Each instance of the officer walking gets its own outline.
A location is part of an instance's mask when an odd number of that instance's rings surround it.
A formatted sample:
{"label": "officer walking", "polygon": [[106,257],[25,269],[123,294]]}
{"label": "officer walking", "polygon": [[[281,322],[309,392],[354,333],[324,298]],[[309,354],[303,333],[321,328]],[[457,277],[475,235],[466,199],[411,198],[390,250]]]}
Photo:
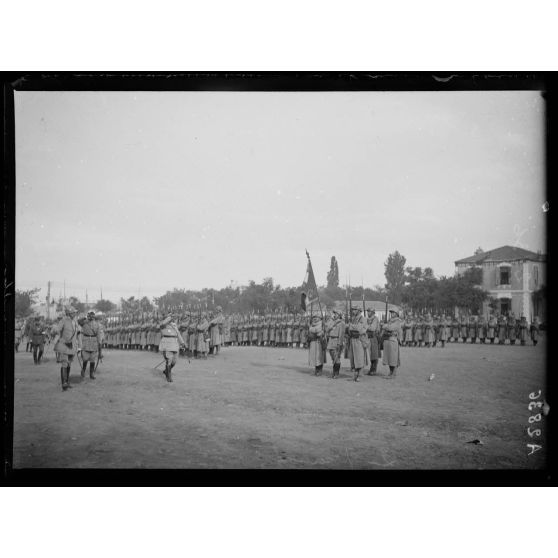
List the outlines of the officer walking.
{"label": "officer walking", "polygon": [[58,358],[61,365],[61,375],[62,389],[65,391],[71,387],[69,380],[71,364],[77,351],[78,345],[77,335],[78,333],[78,324],[76,320],[76,309],[72,306],[65,307],[65,316],[59,321],[57,333],[58,340],[55,346],[55,350],[58,354]]}
{"label": "officer walking", "polygon": [[32,348],[34,364],[37,365],[39,364],[43,354],[46,334],[45,328],[41,322],[41,318],[38,316],[34,318],[34,323],[30,329],[30,337]]}
{"label": "officer walking", "polygon": [[100,325],[96,320],[94,311],[89,311],[86,320],[81,326],[80,347],[82,358],[81,378],[85,377],[88,362],[90,366],[90,379],[95,379],[95,367],[96,363],[102,356],[102,333]]}
{"label": "officer walking", "polygon": [[180,347],[185,347],[185,344],[171,313],[161,322],[159,327],[161,331],[161,338],[159,346],[159,351],[162,352],[165,360],[165,369],[164,373],[168,382],[172,382],[172,369],[175,365],[177,360],[177,355],[179,351]]}

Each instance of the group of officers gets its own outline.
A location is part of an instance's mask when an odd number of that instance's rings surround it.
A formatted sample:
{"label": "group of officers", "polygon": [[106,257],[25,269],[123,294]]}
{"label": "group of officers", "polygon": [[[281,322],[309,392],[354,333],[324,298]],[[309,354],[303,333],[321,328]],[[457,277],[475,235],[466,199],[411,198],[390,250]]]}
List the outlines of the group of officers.
{"label": "group of officers", "polygon": [[356,306],[350,308],[348,316],[337,310],[323,314],[317,311],[303,314],[237,315],[225,316],[220,306],[213,312],[187,313],[179,314],[170,312],[161,320],[154,318],[130,320],[126,323],[107,323],[103,316],[92,311],[77,320],[76,308],[67,306],[61,319],[55,324],[46,323],[39,317],[16,323],[15,346],[16,353],[22,341],[26,343],[26,351],[32,351],[35,364],[40,364],[45,345],[53,341],[57,361],[60,365],[61,383],[64,391],[72,387],[69,380],[71,365],[76,354],[81,367],[81,378],[85,378],[88,362],[90,379],[95,379],[95,372],[102,358],[102,348],[155,351],[163,354],[165,365],[164,374],[168,382],[172,382],[172,370],[179,354],[196,358],[219,355],[221,346],[261,346],[306,348],[315,375],[321,375],[328,353],[332,364],[331,379],[339,377],[342,357],[349,360],[354,381],[358,381],[363,368],[367,375],[380,375],[377,370],[379,358],[389,369],[389,375],[381,375],[387,379],[395,378],[400,362],[400,346],[419,347],[434,347],[438,342],[443,348],[446,342],[486,342],[502,344],[519,342],[523,346],[529,337],[537,345],[539,330],[538,317],[530,325],[523,315],[519,321],[512,314],[508,317],[497,315],[490,318],[461,316],[452,320],[445,316],[418,315],[410,314],[403,320],[397,311],[389,310],[389,321],[381,323],[372,307],[365,310]]}

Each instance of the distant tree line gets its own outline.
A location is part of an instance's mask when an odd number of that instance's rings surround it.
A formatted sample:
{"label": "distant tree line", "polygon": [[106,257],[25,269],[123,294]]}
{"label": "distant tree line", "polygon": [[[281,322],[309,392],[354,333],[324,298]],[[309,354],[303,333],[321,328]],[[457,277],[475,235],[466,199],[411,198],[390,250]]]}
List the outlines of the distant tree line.
{"label": "distant tree line", "polygon": [[[339,265],[335,255],[331,258],[329,270],[326,277],[326,284],[318,288],[321,306],[331,308],[336,301],[345,300],[349,295],[354,302],[364,299],[385,301],[386,296],[391,303],[415,310],[444,311],[451,312],[455,307],[466,308],[475,313],[479,312],[489,294],[481,288],[482,272],[480,268],[472,268],[460,276],[436,278],[431,267],[406,267],[406,258],[397,251],[389,254],[384,264],[385,286],[376,285],[372,288],[360,286],[339,286]],[[299,312],[302,287],[282,287],[270,277],[265,277],[259,284],[252,280],[247,285],[217,289],[188,290],[181,288],[175,288],[152,300],[147,297],[137,298],[133,296],[119,299],[121,311],[126,314],[148,313],[157,309],[195,310],[211,310],[220,305],[226,313],[247,313]],[[26,317],[32,313],[31,307],[37,302],[39,289],[33,289],[26,291],[16,290],[16,317]],[[110,300],[100,299],[94,306],[95,310],[105,313],[115,312],[118,306]],[[81,313],[86,310],[85,304],[76,297],[70,297],[68,301]],[[57,312],[63,310],[60,300],[56,305]]]}

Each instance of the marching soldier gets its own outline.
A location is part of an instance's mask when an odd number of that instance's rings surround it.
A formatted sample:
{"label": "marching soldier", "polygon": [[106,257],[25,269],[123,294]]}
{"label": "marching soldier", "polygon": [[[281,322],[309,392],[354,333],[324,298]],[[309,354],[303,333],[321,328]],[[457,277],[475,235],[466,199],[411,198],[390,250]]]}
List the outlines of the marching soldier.
{"label": "marching soldier", "polygon": [[468,324],[468,337],[471,339],[471,343],[474,344],[476,343],[477,333],[476,318],[473,314],[469,317]]}
{"label": "marching soldier", "polygon": [[41,318],[38,316],[34,319],[34,323],[31,327],[29,331],[32,346],[33,358],[35,365],[39,364],[43,354],[44,350],[45,338],[47,334],[45,328],[41,322]]}
{"label": "marching soldier", "polygon": [[535,317],[530,329],[531,337],[534,346],[536,346],[538,342],[539,332],[540,327],[539,318]]}
{"label": "marching soldier", "polygon": [[18,352],[19,345],[22,339],[23,335],[23,330],[24,326],[23,323],[18,321],[15,325],[14,343],[15,345],[15,352]]}
{"label": "marching soldier", "polygon": [[529,325],[524,315],[522,315],[518,325],[519,331],[519,337],[520,343],[523,347],[525,345],[529,335]]}
{"label": "marching soldier", "polygon": [[341,364],[341,357],[343,350],[345,331],[345,325],[343,319],[342,314],[336,310],[333,310],[333,315],[332,319],[329,323],[327,348],[330,354],[333,365],[333,368],[331,378],[334,379],[338,377]]}
{"label": "marching soldier", "polygon": [[376,375],[378,362],[380,355],[379,344],[380,324],[373,308],[368,308],[367,313],[368,315],[366,323],[366,332],[368,340],[368,347],[370,363],[370,368],[366,375]]}
{"label": "marching soldier", "polygon": [[65,316],[59,321],[57,333],[58,339],[55,345],[55,350],[58,354],[57,362],[59,361],[61,365],[61,377],[62,389],[65,391],[71,387],[69,380],[71,364],[77,351],[78,345],[77,335],[78,333],[78,324],[75,318],[77,313],[73,306],[67,306],[65,309]]}
{"label": "marching soldier", "polygon": [[172,382],[172,369],[175,365],[177,360],[177,355],[179,351],[180,347],[184,347],[184,341],[176,324],[173,319],[173,315],[170,314],[160,323],[161,339],[159,347],[159,351],[162,352],[165,360],[165,371],[164,373],[168,382]]}
{"label": "marching soldier", "polygon": [[308,343],[308,320],[306,316],[302,315],[300,321],[300,339],[301,347],[305,349]]}
{"label": "marching soldier", "polygon": [[512,312],[509,317],[507,325],[507,334],[511,345],[515,345],[516,338],[517,336],[517,321],[516,321],[514,313]]}
{"label": "marching soldier", "polygon": [[505,344],[506,339],[507,335],[507,321],[504,315],[500,315],[498,319],[498,334],[499,344]]}
{"label": "marching soldier", "polygon": [[323,323],[321,317],[318,315],[313,315],[309,331],[309,365],[314,367],[314,375],[318,375],[321,374],[324,362],[322,340],[324,336]]}
{"label": "marching soldier", "polygon": [[[419,315],[415,323],[413,335],[414,346],[422,347],[423,339],[423,319],[422,315]],[[382,344],[383,347],[383,341]]]}
{"label": "marching soldier", "polygon": [[426,318],[424,323],[425,331],[424,341],[426,346],[431,349],[435,340],[434,323],[430,313],[427,313]]}
{"label": "marching soldier", "polygon": [[468,333],[468,320],[466,316],[465,315],[461,315],[460,322],[460,334],[463,343],[467,343]]}
{"label": "marching soldier", "polygon": [[390,372],[386,378],[390,379],[396,376],[396,368],[400,366],[400,354],[399,341],[402,335],[401,326],[402,321],[399,317],[398,311],[390,310],[390,319],[388,323],[384,325],[383,330],[385,334],[385,338],[383,344],[383,364],[389,366]]}
{"label": "marching soldier", "polygon": [[459,321],[455,315],[451,323],[451,332],[450,341],[454,342],[452,341],[458,342],[459,334]]}
{"label": "marching soldier", "polygon": [[479,318],[477,326],[477,335],[480,341],[480,343],[485,344],[486,339],[486,335],[487,325],[485,317],[482,314]]}
{"label": "marching soldier", "polygon": [[297,316],[293,315],[293,347],[298,348],[300,345],[300,322],[298,318],[297,320]]}
{"label": "marching soldier", "polygon": [[[413,335],[412,335],[414,323],[410,315],[408,315],[405,320],[403,327],[403,337],[402,342],[403,346],[411,346],[413,339]],[[368,310],[369,314],[370,319],[370,309]]]}
{"label": "marching soldier", "polygon": [[208,341],[209,339],[208,334],[209,322],[207,319],[207,314],[203,312],[196,328],[197,332],[197,347],[198,356],[201,355],[205,359],[207,359],[208,345]]}
{"label": "marching soldier", "polygon": [[101,334],[101,330],[99,324],[95,319],[95,315],[94,311],[89,311],[86,319],[81,326],[81,331],[79,347],[82,357],[82,362],[81,377],[84,378],[88,362],[90,365],[90,378],[95,380],[95,367],[97,360],[101,358],[102,354],[101,343],[102,339]]}
{"label": "marching soldier", "polygon": [[493,315],[495,314],[491,314],[488,321],[487,328],[487,332],[486,336],[488,340],[489,339],[491,344],[494,344],[495,339],[497,330],[498,323],[497,322],[497,318]]}
{"label": "marching soldier", "polygon": [[219,353],[222,342],[222,338],[224,319],[221,306],[217,306],[216,310],[216,314],[209,323],[209,327],[211,342],[211,349],[210,354],[214,354],[216,355]]}
{"label": "marching soldier", "polygon": [[440,341],[442,348],[445,348],[445,344],[448,338],[447,330],[448,320],[447,320],[445,315],[442,315],[439,322],[438,341]]}
{"label": "marching soldier", "polygon": [[367,332],[367,324],[358,307],[352,307],[352,319],[348,326],[349,338],[349,348],[348,355],[353,373],[353,381],[358,381],[360,370],[365,366],[369,364],[368,351],[369,346]]}

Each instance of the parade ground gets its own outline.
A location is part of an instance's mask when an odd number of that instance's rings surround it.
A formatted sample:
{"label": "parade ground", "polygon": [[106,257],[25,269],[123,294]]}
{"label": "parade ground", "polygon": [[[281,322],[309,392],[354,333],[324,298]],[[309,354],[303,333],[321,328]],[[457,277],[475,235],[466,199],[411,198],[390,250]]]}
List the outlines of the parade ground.
{"label": "parade ground", "polygon": [[[163,356],[153,352],[106,350],[95,380],[81,379],[78,363],[72,366],[70,391],[61,391],[60,372],[50,345],[46,362],[34,366],[31,353],[15,353],[14,436],[14,468],[199,468],[470,469],[533,469],[545,467],[545,420],[530,426],[529,393],[545,390],[545,338],[543,334],[537,347],[449,344],[444,348],[401,348],[401,365],[395,379],[365,376],[355,383],[344,359],[339,379],[330,380],[331,361],[324,366],[324,375],[315,377],[307,362],[307,350],[254,347],[224,347],[219,356],[201,360],[180,358],[173,372],[174,383],[167,383],[159,366]],[[542,429],[542,437],[532,439],[526,434],[529,426]],[[542,443],[543,449],[530,456],[527,443]],[[379,364],[378,371],[387,375],[388,368]]]}

